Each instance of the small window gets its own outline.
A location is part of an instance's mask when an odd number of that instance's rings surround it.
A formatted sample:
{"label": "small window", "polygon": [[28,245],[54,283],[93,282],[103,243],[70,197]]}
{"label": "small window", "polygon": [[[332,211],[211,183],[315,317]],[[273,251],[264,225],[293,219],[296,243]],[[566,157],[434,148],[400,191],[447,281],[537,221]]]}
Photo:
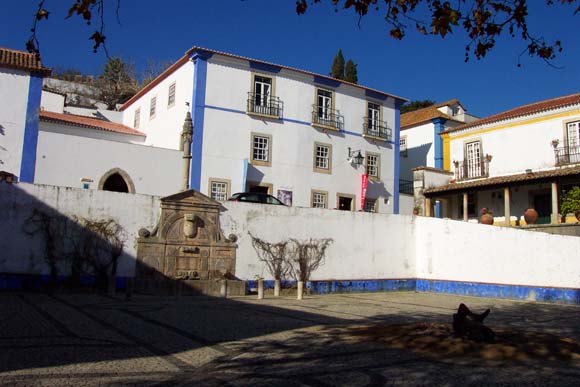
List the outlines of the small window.
{"label": "small window", "polygon": [[209,190],[209,195],[212,199],[216,200],[223,201],[227,200],[229,196],[229,187],[230,185],[228,180],[210,179]]}
{"label": "small window", "polygon": [[321,89],[317,89],[317,117],[322,120],[330,120],[332,112],[332,93],[333,92]]}
{"label": "small window", "polygon": [[331,145],[318,143],[315,143],[314,148],[314,171],[324,173],[331,173],[332,150]]}
{"label": "small window", "polygon": [[267,135],[252,134],[252,141],[251,158],[252,164],[266,166],[271,166],[271,137]]}
{"label": "small window", "polygon": [[400,139],[400,156],[403,157],[407,157],[407,137],[405,136],[401,136]]}
{"label": "small window", "polygon": [[171,107],[175,105],[175,99],[176,87],[176,83],[174,82],[169,86],[168,95],[168,107]]}
{"label": "small window", "polygon": [[154,97],[152,97],[150,101],[150,119],[151,119],[155,118],[156,112],[156,96]]}
{"label": "small window", "polygon": [[328,208],[328,193],[324,191],[312,191],[311,196],[311,204],[313,208]]}
{"label": "small window", "polygon": [[254,75],[254,102],[256,107],[264,107],[268,106],[269,99],[271,94],[272,84],[272,78],[262,76]]}
{"label": "small window", "polygon": [[135,110],[134,117],[134,127],[135,129],[139,128],[140,124],[140,108],[138,108]]}
{"label": "small window", "polygon": [[380,179],[380,155],[376,154],[368,153],[366,155],[366,172],[369,177],[373,179],[378,180]]}
{"label": "small window", "polygon": [[367,107],[367,119],[368,127],[370,131],[375,132],[379,131],[380,127],[380,105],[372,102],[368,102]]}
{"label": "small window", "polygon": [[377,212],[376,208],[377,204],[377,200],[375,199],[373,199],[365,198],[364,211],[367,212],[373,212],[373,213]]}

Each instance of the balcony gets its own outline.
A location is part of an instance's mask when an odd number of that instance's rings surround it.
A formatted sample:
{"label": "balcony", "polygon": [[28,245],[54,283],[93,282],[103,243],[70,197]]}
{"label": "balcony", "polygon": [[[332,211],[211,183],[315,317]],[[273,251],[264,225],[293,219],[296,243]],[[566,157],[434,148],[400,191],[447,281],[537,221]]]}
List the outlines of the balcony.
{"label": "balcony", "polygon": [[413,195],[414,193],[414,182],[409,180],[399,179],[399,193],[404,194]]}
{"label": "balcony", "polygon": [[272,96],[268,94],[260,94],[248,92],[247,107],[247,114],[277,119],[282,119],[283,115],[283,102],[277,97]]}
{"label": "balcony", "polygon": [[489,177],[489,163],[491,159],[491,156],[487,156],[482,160],[472,160],[454,161],[455,171],[455,177],[457,181],[464,180],[483,178]]}
{"label": "balcony", "polygon": [[324,107],[316,105],[312,105],[312,125],[324,129],[328,129],[338,131],[342,131],[344,126],[344,118],[337,109],[324,108]]}
{"label": "balcony", "polygon": [[565,146],[567,147],[555,148],[554,147],[556,166],[560,166],[580,163],[580,146]]}
{"label": "balcony", "polygon": [[369,119],[370,118],[365,116],[363,126],[363,137],[385,141],[392,141],[392,130],[388,126],[386,122],[377,120]]}

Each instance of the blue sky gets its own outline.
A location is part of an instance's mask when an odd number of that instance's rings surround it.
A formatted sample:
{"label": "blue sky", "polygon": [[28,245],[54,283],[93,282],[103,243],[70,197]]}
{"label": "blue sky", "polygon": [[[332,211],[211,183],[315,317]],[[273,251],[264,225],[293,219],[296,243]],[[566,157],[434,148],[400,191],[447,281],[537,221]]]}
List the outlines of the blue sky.
{"label": "blue sky", "polygon": [[[380,13],[372,12],[362,20],[359,29],[357,16],[351,10],[335,12],[329,0],[320,5],[311,6],[305,15],[295,15],[295,0],[122,0],[118,23],[114,11],[115,0],[108,0],[106,32],[109,54],[132,60],[139,73],[150,60],[160,62],[175,61],[190,47],[196,45],[325,74],[329,72],[332,60],[338,49],[342,48],[344,55],[358,64],[359,83],[409,99],[430,99],[441,102],[454,98],[459,99],[470,113],[483,117],[524,104],[580,91],[580,15],[573,16],[573,6],[544,7],[543,1],[530,0],[529,28],[538,29],[548,40],[561,39],[565,49],[553,63],[557,68],[546,65],[543,61],[519,54],[526,48],[524,42],[506,37],[499,40],[495,49],[485,58],[464,63],[465,35],[459,31],[445,39],[421,36],[412,31],[401,42],[388,37],[388,29]],[[87,26],[78,18],[63,20],[71,0],[46,0],[45,7],[52,12],[48,21],[40,22],[38,35],[44,64],[49,67],[72,67],[89,74],[99,73],[106,59],[102,52],[93,55],[89,37],[96,26]],[[0,16],[0,46],[23,50],[37,4],[36,0],[3,1]],[[516,67],[519,57],[522,67]]]}

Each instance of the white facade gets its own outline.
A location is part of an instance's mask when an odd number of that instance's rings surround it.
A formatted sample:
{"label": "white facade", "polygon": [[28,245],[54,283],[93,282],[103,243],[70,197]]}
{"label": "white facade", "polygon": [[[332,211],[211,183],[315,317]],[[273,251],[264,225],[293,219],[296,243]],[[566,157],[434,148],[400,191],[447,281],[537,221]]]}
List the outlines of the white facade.
{"label": "white facade", "polygon": [[30,73],[26,71],[0,67],[0,105],[1,109],[0,120],[0,170],[8,172],[20,176],[24,135],[24,131],[26,123],[30,78]]}
{"label": "white facade", "polygon": [[[279,190],[292,191],[292,205],[306,207],[312,206],[313,190],[326,195],[326,208],[339,208],[338,196],[352,199],[352,210],[361,210],[361,175],[365,173],[365,166],[354,167],[348,162],[350,150],[360,152],[363,158],[368,152],[378,164],[379,178],[370,181],[366,194],[367,199],[375,201],[375,210],[384,213],[395,213],[395,167],[397,160],[395,139],[398,129],[397,114],[400,98],[313,74],[220,53],[211,52],[209,59],[197,59],[202,65],[183,58],[122,107],[124,114],[123,123],[147,134],[146,144],[179,149],[182,126],[186,112],[191,109],[194,120],[194,136],[192,168],[192,187],[211,196],[211,181],[227,185],[227,195],[248,190],[253,186],[260,186],[276,197]],[[268,78],[271,86],[270,95],[279,98],[283,103],[282,119],[248,114],[248,93],[253,91],[255,76]],[[332,93],[332,108],[339,110],[344,119],[344,127],[339,131],[312,127],[313,104],[318,101],[316,95],[318,88]],[[369,102],[380,105],[380,121],[386,122],[392,133],[388,142],[363,137],[363,125]],[[267,137],[269,155],[266,163],[252,161],[253,137]],[[330,149],[329,166],[325,171],[315,171],[315,148],[317,144]],[[168,93],[175,84],[175,106],[168,106]],[[152,99],[156,100],[155,115],[150,117]],[[138,128],[134,118],[139,111]]]}

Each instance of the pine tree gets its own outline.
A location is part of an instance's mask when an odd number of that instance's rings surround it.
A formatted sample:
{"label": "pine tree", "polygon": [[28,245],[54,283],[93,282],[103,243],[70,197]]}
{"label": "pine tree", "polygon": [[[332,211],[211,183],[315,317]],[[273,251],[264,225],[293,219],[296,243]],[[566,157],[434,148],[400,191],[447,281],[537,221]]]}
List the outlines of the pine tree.
{"label": "pine tree", "polygon": [[341,49],[339,49],[338,53],[335,55],[332,66],[330,76],[337,79],[345,79],[344,75],[345,69],[345,61]]}
{"label": "pine tree", "polygon": [[344,79],[349,82],[356,84],[358,83],[357,66],[353,61],[349,59],[346,64],[345,74],[345,78]]}

